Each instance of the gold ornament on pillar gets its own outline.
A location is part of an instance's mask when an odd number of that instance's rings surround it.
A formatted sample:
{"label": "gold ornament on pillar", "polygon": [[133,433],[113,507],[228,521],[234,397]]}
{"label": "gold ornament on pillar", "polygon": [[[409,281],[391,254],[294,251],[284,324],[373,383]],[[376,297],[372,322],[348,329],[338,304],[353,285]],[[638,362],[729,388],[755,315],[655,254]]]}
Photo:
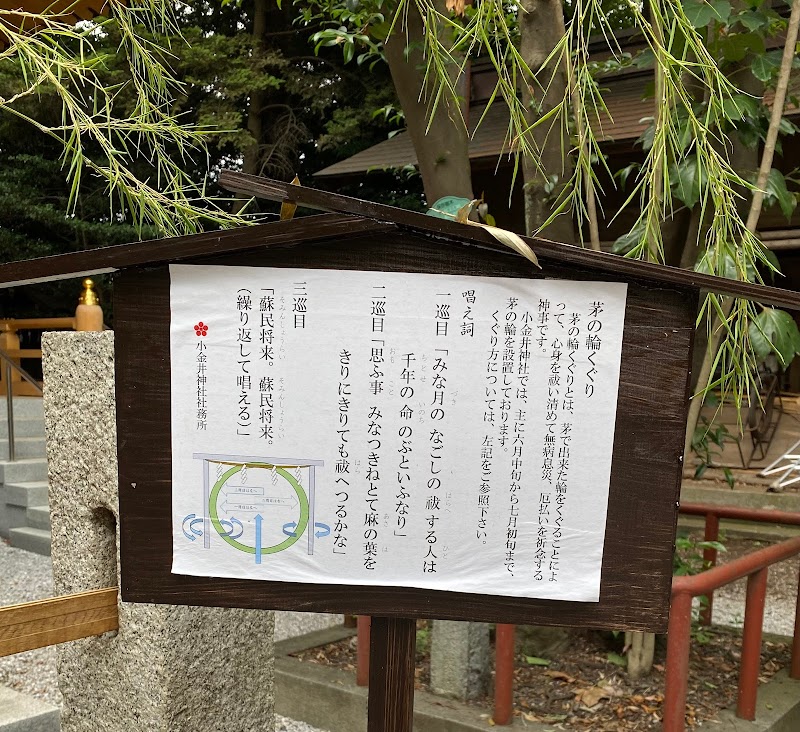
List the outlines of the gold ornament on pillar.
{"label": "gold ornament on pillar", "polygon": [[75,316],[75,331],[103,331],[103,312],[99,302],[99,298],[94,288],[94,283],[92,279],[88,278],[83,280],[83,290],[79,298],[79,303],[76,309]]}

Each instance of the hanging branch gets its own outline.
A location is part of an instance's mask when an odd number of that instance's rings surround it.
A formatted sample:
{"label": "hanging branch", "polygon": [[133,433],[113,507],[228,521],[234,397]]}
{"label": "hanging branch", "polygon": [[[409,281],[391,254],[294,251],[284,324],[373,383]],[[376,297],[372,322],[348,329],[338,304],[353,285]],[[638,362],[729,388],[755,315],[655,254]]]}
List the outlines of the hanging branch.
{"label": "hanging branch", "polygon": [[[172,113],[174,98],[182,87],[166,64],[169,54],[169,36],[180,33],[169,0],[133,0],[127,4],[112,3],[115,16],[76,26],[51,7],[39,13],[0,9],[0,35],[6,45],[0,53],[0,63],[13,63],[18,67],[20,90],[8,99],[0,98],[0,113],[12,114],[61,145],[63,166],[70,184],[69,211],[74,213],[83,178],[88,174],[105,181],[113,218],[128,217],[140,233],[149,223],[166,235],[178,235],[200,231],[206,223],[223,226],[245,223],[241,218],[228,215],[205,196],[204,187],[193,182],[183,169],[190,156],[204,155],[204,139],[211,131],[180,123]],[[95,45],[101,31],[120,35],[119,53],[125,56],[130,77],[124,84],[109,86],[104,77],[108,69],[107,59]],[[45,90],[56,95],[62,105],[62,124],[44,124],[21,104]],[[151,165],[151,177],[144,179],[134,172],[134,163],[142,159]],[[133,97],[131,111],[120,115],[122,90]]]}
{"label": "hanging branch", "polygon": [[[780,67],[778,74],[773,104],[758,175],[746,223],[746,230],[751,235],[755,235],[763,204],[769,174],[771,170],[781,123],[783,117],[800,25],[800,0],[793,0]],[[724,336],[732,330],[731,315],[735,313],[734,307],[742,307],[741,301],[737,301],[731,298],[723,298],[716,304],[717,316],[711,325],[709,343],[700,370],[697,383],[704,388],[692,399],[688,415],[684,455],[688,455],[691,449],[692,439],[701,411],[705,395],[712,386],[711,380],[714,372],[720,361],[720,348]]]}

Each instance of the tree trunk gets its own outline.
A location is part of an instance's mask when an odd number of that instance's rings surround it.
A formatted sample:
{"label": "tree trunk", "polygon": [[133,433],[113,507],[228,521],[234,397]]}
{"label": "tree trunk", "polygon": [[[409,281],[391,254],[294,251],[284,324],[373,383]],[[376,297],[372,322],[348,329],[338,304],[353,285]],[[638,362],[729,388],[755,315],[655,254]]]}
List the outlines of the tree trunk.
{"label": "tree trunk", "polygon": [[[250,94],[247,123],[247,129],[253,139],[252,144],[244,151],[243,172],[255,175],[259,174],[260,145],[262,141],[263,127],[262,115],[264,104],[264,93],[260,90],[255,90]],[[267,28],[267,20],[268,0],[254,0],[253,11],[253,22],[252,33],[254,49],[261,47]]]}
{"label": "tree trunk", "polygon": [[[429,119],[428,101],[433,90],[425,87],[425,60],[422,49],[424,21],[414,5],[409,8],[405,27],[397,27],[385,45],[384,50],[396,91],[405,116],[407,128],[415,149],[429,207],[441,197],[450,195],[473,199],[468,145],[469,137],[457,101],[443,94],[433,116]],[[436,5],[440,11],[445,12],[443,0],[437,0]],[[455,84],[458,69],[453,67],[452,79]],[[436,29],[440,34],[446,31]]]}
{"label": "tree trunk", "polygon": [[633,680],[637,680],[649,674],[652,669],[655,649],[655,633],[626,632],[627,660],[627,668],[628,676]]}
{"label": "tree trunk", "polygon": [[[248,102],[247,129],[252,139],[250,145],[244,150],[242,170],[248,174],[256,175],[260,174],[260,154],[263,131],[263,124],[262,117],[265,104],[265,98],[263,90],[253,90],[250,94]],[[262,45],[267,29],[267,16],[268,0],[254,0],[252,32],[252,45],[254,49],[258,48]],[[239,213],[247,202],[247,198],[237,198],[232,207],[232,213]]]}
{"label": "tree trunk", "polygon": [[[570,142],[566,133],[566,120],[556,120],[552,128],[548,122],[534,130],[533,137],[541,154],[539,166],[527,158],[523,160],[525,224],[527,234],[536,233],[552,213],[552,204],[571,175],[571,165],[568,155]],[[561,0],[522,0],[519,7],[520,53],[531,70],[537,72],[564,34],[564,20]],[[540,86],[523,84],[523,97],[527,110],[527,120],[530,125],[561,102],[566,91],[566,75],[563,67],[542,73],[539,80]],[[550,239],[570,243],[576,241],[572,217],[564,213],[540,233]],[[555,189],[548,193],[545,189],[549,182],[542,171],[560,176]]]}

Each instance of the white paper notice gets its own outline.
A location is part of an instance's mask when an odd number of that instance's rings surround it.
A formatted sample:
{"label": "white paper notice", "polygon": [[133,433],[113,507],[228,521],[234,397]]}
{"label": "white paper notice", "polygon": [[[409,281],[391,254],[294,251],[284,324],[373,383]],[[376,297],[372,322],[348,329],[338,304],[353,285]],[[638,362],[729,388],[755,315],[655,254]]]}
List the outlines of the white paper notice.
{"label": "white paper notice", "polygon": [[626,298],[626,284],[376,272],[172,265],[171,272],[171,326],[173,573],[309,583],[416,587],[493,595],[597,602],[599,593]]}

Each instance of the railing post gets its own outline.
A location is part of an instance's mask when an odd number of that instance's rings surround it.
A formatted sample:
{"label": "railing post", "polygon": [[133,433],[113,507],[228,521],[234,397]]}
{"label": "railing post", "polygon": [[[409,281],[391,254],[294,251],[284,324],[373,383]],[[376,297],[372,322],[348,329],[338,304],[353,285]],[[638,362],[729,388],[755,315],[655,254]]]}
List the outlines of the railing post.
{"label": "railing post", "polygon": [[[714,542],[718,541],[719,535],[719,515],[708,513],[705,518],[704,542]],[[706,605],[701,609],[699,618],[701,625],[708,626],[712,624],[713,605],[713,598],[714,594],[711,590],[706,596]],[[717,549],[708,547],[703,550],[704,569],[716,566],[717,560]]]}
{"label": "railing post", "polygon": [[495,725],[511,725],[513,714],[513,686],[514,670],[515,626],[511,624],[497,624],[495,644],[496,655],[495,662],[495,699],[493,719]]}
{"label": "railing post", "polygon": [[736,717],[751,721],[755,720],[755,715],[761,654],[763,618],[767,585],[768,568],[764,567],[750,575],[747,582],[745,612]]}
{"label": "railing post", "polygon": [[369,684],[370,633],[371,623],[371,617],[359,615],[357,618],[357,685],[367,687]]}
{"label": "railing post", "polygon": [[798,588],[796,610],[792,650],[790,678],[800,680],[800,577],[798,583]]}
{"label": "railing post", "polygon": [[[14,320],[5,320],[0,323],[0,350],[9,351],[16,351],[20,349],[20,341]],[[8,386],[3,382],[7,381],[16,382],[20,381],[20,376],[13,371],[10,372],[10,379],[8,369],[0,369],[0,386],[5,386],[6,393],[8,393]],[[20,363],[17,359],[16,363]]]}
{"label": "railing post", "polygon": [[7,426],[8,448],[8,462],[14,462],[16,458],[15,451],[14,415],[13,408],[13,393],[12,368],[10,364],[6,363],[4,368],[6,389],[7,411]]}
{"label": "railing post", "polygon": [[692,596],[685,592],[673,593],[669,618],[663,723],[663,732],[684,732],[686,703],[689,667],[692,607]]}

